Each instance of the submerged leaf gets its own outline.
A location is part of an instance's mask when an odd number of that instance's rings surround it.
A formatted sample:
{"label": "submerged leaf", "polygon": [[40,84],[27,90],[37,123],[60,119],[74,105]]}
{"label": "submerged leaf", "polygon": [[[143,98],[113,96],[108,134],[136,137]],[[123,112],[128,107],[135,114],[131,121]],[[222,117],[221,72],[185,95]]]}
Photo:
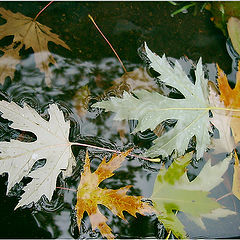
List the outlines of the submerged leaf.
{"label": "submerged leaf", "polygon": [[120,167],[126,156],[129,154],[130,150],[129,150],[118,155],[114,154],[110,160],[106,163],[106,158],[103,159],[96,171],[92,173],[90,169],[90,160],[86,152],[86,156],[84,168],[78,188],[76,209],[77,213],[77,220],[79,228],[80,228],[82,218],[85,211],[88,213],[93,230],[98,228],[103,237],[110,239],[114,238],[111,228],[107,224],[107,218],[99,211],[98,204],[102,204],[109,209],[116,215],[125,220],[123,213],[124,210],[136,217],[136,213],[139,213],[143,215],[147,213],[153,213],[154,209],[147,203],[142,201],[143,197],[139,196],[129,196],[125,193],[132,187],[128,186],[115,190],[111,189],[106,189],[99,188],[99,184],[104,180],[114,175],[113,171]]}
{"label": "submerged leaf", "polygon": [[[13,77],[14,69],[13,63],[19,63],[19,52],[25,44],[25,49],[32,48],[35,54],[34,54],[36,65],[40,70],[45,73],[45,81],[49,86],[51,82],[51,71],[48,64],[56,64],[55,60],[51,54],[48,49],[48,42],[51,41],[68,49],[70,49],[65,42],[60,39],[57,34],[52,33],[50,28],[44,25],[43,25],[29,17],[27,17],[20,13],[14,13],[10,11],[3,8],[0,8],[1,17],[7,20],[7,22],[0,26],[0,39],[1,39],[7,36],[14,35],[13,43],[12,43],[11,47],[1,48],[4,54],[0,59],[0,61],[3,57],[5,65],[12,70],[7,74],[1,70],[0,75],[0,81],[2,84],[7,76]],[[11,56],[11,59],[8,57]],[[0,67],[3,68],[3,66]]]}
{"label": "submerged leaf", "polygon": [[[0,142],[0,174],[7,172],[8,174],[8,181],[7,192],[25,176],[32,178],[32,181],[23,188],[24,192],[21,199],[16,208],[33,202],[37,202],[44,194],[50,201],[56,186],[56,181],[59,174],[62,173],[64,177],[72,175],[72,166],[76,163],[71,150],[71,145],[68,139],[70,126],[70,121],[65,122],[63,114],[55,104],[49,105],[49,121],[44,120],[34,109],[25,104],[23,108],[12,102],[0,101],[0,110],[3,114],[2,117],[12,121],[11,127],[17,129],[36,134],[37,140],[33,142],[21,142],[17,140],[12,140],[9,142]],[[46,159],[45,165],[32,171],[33,165],[40,159]]]}
{"label": "submerged leaf", "polygon": [[151,197],[155,208],[159,213],[158,218],[160,222],[162,222],[167,230],[171,230],[175,236],[182,238],[186,238],[186,233],[183,225],[178,218],[176,214],[180,211],[183,212],[193,221],[201,227],[205,228],[202,218],[203,217],[214,219],[218,219],[220,217],[224,217],[235,213],[227,209],[223,209],[221,205],[214,200],[208,197],[210,189],[211,190],[223,181],[222,176],[228,167],[231,157],[227,158],[218,164],[212,167],[210,165],[210,161],[206,163],[199,175],[191,182],[189,182],[185,168],[189,164],[192,154],[188,153],[184,156],[175,160],[168,169],[160,170],[154,185],[153,193]]}
{"label": "submerged leaf", "polygon": [[122,96],[122,95],[124,91],[131,92],[138,89],[144,89],[150,91],[159,91],[158,87],[155,82],[154,79],[149,76],[145,68],[137,68],[133,71],[124,73],[121,77],[114,80],[114,85],[108,90],[106,91],[110,91],[113,92],[115,96]]}
{"label": "submerged leaf", "polygon": [[134,96],[125,91],[122,98],[111,97],[109,101],[104,101],[96,103],[92,106],[102,108],[108,111],[112,111],[117,113],[115,117],[116,121],[125,119],[130,120],[138,120],[138,124],[134,132],[143,131],[149,129],[153,130],[162,122],[169,119],[177,120],[176,125],[170,130],[154,141],[154,145],[147,151],[145,155],[152,157],[160,155],[166,156],[171,154],[175,148],[180,156],[183,154],[187,148],[191,138],[196,136],[196,142],[197,158],[202,157],[204,152],[210,141],[210,137],[208,132],[210,128],[208,111],[210,106],[208,100],[208,96],[207,81],[204,76],[201,59],[199,61],[195,71],[196,81],[194,85],[182,69],[179,63],[176,60],[174,68],[170,65],[165,56],[161,58],[152,52],[145,45],[147,56],[151,62],[150,66],[160,74],[159,79],[166,84],[177,89],[184,95],[185,99],[175,99],[164,96],[156,92],[149,92],[145,90],[139,90],[133,91]]}

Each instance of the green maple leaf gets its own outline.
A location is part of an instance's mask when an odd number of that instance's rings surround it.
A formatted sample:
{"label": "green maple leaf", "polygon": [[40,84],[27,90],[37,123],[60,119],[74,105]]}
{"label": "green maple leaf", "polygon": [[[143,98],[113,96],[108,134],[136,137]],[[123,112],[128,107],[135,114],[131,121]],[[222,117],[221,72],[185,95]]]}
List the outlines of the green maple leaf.
{"label": "green maple leaf", "polygon": [[178,218],[176,214],[180,211],[183,212],[193,221],[201,227],[205,228],[202,218],[203,217],[214,219],[218,219],[220,217],[224,217],[231,214],[235,214],[235,212],[227,209],[223,209],[221,205],[215,200],[208,197],[209,191],[215,187],[223,181],[222,176],[228,167],[231,156],[225,159],[217,165],[211,167],[209,160],[205,165],[199,175],[191,182],[189,182],[185,168],[189,163],[191,159],[191,153],[188,153],[184,156],[175,160],[168,169],[160,170],[155,182],[153,192],[151,198],[154,206],[159,213],[158,218],[164,225],[167,230],[171,230],[175,236],[182,238],[186,238],[186,233],[183,225]]}
{"label": "green maple leaf", "polygon": [[144,131],[148,129],[154,130],[160,122],[170,119],[178,120],[175,126],[160,137],[155,140],[153,146],[144,155],[154,157],[161,155],[165,157],[169,155],[176,149],[179,155],[183,155],[188,146],[190,139],[195,136],[196,142],[197,158],[201,158],[205,150],[210,143],[209,130],[210,132],[209,115],[210,106],[208,99],[207,79],[204,78],[201,59],[198,62],[195,70],[196,82],[192,83],[176,60],[174,68],[170,65],[165,56],[160,57],[153,53],[145,46],[147,56],[151,62],[150,66],[156,71],[160,73],[159,80],[168,85],[177,89],[184,95],[185,99],[175,99],[164,96],[156,92],[149,92],[145,90],[139,90],[133,91],[134,95],[124,92],[123,98],[111,97],[109,101],[104,101],[96,103],[92,106],[102,108],[108,111],[112,111],[116,113],[115,120],[121,120],[125,119],[130,120],[138,120],[138,124],[134,132],[140,131]]}

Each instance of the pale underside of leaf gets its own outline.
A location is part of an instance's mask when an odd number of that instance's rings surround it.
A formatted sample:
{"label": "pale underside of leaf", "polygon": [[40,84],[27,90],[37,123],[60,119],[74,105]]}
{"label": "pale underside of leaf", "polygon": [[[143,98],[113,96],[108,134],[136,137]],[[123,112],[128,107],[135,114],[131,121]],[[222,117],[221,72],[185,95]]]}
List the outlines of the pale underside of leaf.
{"label": "pale underside of leaf", "polygon": [[[71,149],[71,145],[68,140],[69,130],[70,126],[69,122],[65,122],[63,114],[58,108],[57,105],[50,105],[49,110],[50,120],[48,121],[44,120],[34,109],[25,104],[23,108],[22,108],[13,102],[9,103],[5,101],[0,101],[0,110],[3,114],[2,117],[12,121],[11,127],[17,129],[24,131],[28,131],[33,133],[37,136],[37,140],[33,142],[21,142],[16,140],[12,140],[9,142],[0,142],[0,174],[6,172],[8,173],[8,182],[7,192],[25,176],[31,177],[32,181],[23,188],[25,192],[22,197],[16,208],[33,202],[37,202],[43,194],[50,200],[55,189],[57,176],[62,172],[64,177],[71,175],[72,169],[75,162]],[[46,159],[46,162],[44,166],[32,171],[31,170],[35,162],[40,159]]]}
{"label": "pale underside of leaf", "polygon": [[109,101],[104,101],[96,103],[92,106],[103,108],[107,111],[112,111],[116,113],[115,120],[121,120],[125,119],[130,120],[138,120],[138,124],[134,132],[143,131],[149,129],[153,130],[162,122],[169,119],[177,120],[176,125],[170,130],[154,141],[154,145],[145,153],[146,156],[153,157],[160,155],[165,157],[169,155],[176,149],[178,154],[181,155],[184,153],[188,146],[190,140],[194,135],[196,139],[197,158],[202,157],[204,152],[210,141],[210,137],[208,131],[210,130],[209,117],[209,108],[207,82],[203,75],[201,59],[198,63],[195,71],[196,81],[194,85],[186,75],[177,60],[174,67],[170,66],[165,56],[161,58],[150,51],[146,46],[147,55],[151,62],[150,66],[156,71],[161,74],[159,78],[162,82],[179,90],[184,95],[185,99],[175,99],[166,97],[156,92],[150,92],[143,90],[132,91],[135,96],[125,92],[122,98],[117,98],[111,97]]}

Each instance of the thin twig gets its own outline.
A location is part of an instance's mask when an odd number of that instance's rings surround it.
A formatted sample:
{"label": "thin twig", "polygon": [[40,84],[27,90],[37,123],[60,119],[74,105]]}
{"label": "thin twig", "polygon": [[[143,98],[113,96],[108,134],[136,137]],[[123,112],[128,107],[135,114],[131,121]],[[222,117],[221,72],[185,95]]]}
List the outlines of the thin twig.
{"label": "thin twig", "polygon": [[55,188],[66,190],[72,191],[76,192],[77,190],[63,187],[57,187]]}
{"label": "thin twig", "polygon": [[[72,145],[76,145],[86,147],[88,147],[100,150],[116,153],[120,154],[122,152],[120,151],[114,150],[102,147],[100,147],[92,145],[80,143],[69,143]],[[160,162],[160,159],[158,158],[154,159],[148,158],[134,154],[128,154],[128,156],[130,156],[143,159],[143,160],[147,160],[153,162]]]}
{"label": "thin twig", "polygon": [[33,21],[37,21],[36,20],[41,13],[54,1],[49,2],[42,10],[39,11],[39,12],[35,17],[33,20]]}
{"label": "thin twig", "polygon": [[[211,106],[207,107],[185,107],[187,108],[182,107],[178,107],[160,108],[156,109],[161,111],[178,110],[191,110],[189,111],[196,110],[220,110],[234,112],[240,112],[240,109],[230,108],[220,107]],[[155,111],[155,109],[154,109],[150,111]]]}
{"label": "thin twig", "polygon": [[218,201],[219,201],[223,199],[228,196],[233,195],[233,193],[231,192],[228,193],[222,196],[215,200]]}
{"label": "thin twig", "polygon": [[127,73],[127,71],[122,62],[120,58],[115,50],[112,46],[111,44],[99,28],[97,24],[96,24],[94,20],[90,14],[88,14],[88,16],[95,26],[105,40],[108,44],[116,56],[122,67],[125,73]]}

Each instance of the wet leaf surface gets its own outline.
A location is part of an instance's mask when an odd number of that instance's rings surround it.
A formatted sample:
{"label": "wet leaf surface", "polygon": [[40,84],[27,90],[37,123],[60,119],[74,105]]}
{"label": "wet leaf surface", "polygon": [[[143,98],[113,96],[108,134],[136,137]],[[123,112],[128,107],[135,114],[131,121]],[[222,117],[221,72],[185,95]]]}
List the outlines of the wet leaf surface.
{"label": "wet leaf surface", "polygon": [[[72,166],[76,164],[71,150],[71,146],[68,139],[70,124],[69,122],[65,122],[63,114],[54,103],[49,108],[50,120],[48,121],[44,120],[37,112],[27,105],[22,108],[13,102],[9,103],[5,101],[0,101],[0,109],[3,114],[2,117],[7,119],[13,122],[11,126],[13,128],[31,132],[35,134],[37,138],[37,140],[33,142],[23,142],[13,139],[9,142],[1,142],[0,147],[1,151],[0,156],[0,172],[3,173],[5,172],[9,174],[7,194],[15,184],[20,182],[24,176],[32,178],[32,180],[23,190],[25,191],[21,198],[21,199],[16,208],[35,202],[35,203],[44,195],[50,200],[52,199],[53,193],[56,187],[57,176],[62,172],[65,176],[70,176],[72,171]],[[35,162],[41,159],[46,159],[47,163],[42,166],[34,169]]]}
{"label": "wet leaf surface", "polygon": [[92,173],[90,169],[90,160],[87,152],[86,155],[84,169],[84,171],[81,175],[81,179],[78,187],[76,208],[77,214],[77,220],[79,228],[80,229],[82,219],[85,211],[87,212],[91,222],[93,230],[99,229],[102,236],[108,239],[114,239],[111,228],[107,224],[108,219],[101,213],[98,207],[99,203],[103,205],[109,209],[116,215],[124,220],[126,220],[122,212],[125,211],[136,217],[136,213],[139,213],[143,215],[149,213],[153,213],[155,210],[147,203],[142,201],[144,197],[140,196],[130,196],[125,193],[133,186],[126,186],[116,190],[110,189],[106,189],[99,188],[99,184],[104,180],[114,175],[113,171],[120,167],[125,158],[129,153],[131,151],[127,151],[118,155],[113,155],[111,159],[107,162],[105,157],[96,170]]}

